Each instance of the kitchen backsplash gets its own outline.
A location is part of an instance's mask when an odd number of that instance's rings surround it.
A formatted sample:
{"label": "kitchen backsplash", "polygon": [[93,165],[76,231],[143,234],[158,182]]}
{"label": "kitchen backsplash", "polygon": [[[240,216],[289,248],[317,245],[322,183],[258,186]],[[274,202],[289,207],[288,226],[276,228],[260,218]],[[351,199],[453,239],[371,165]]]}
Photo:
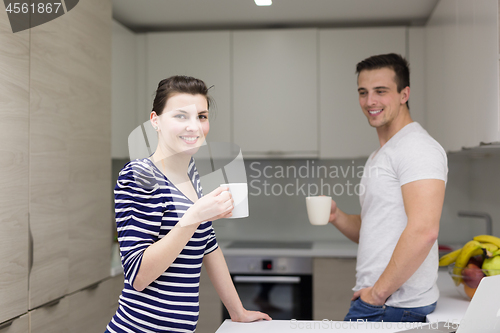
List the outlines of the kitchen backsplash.
{"label": "kitchen backsplash", "polygon": [[[331,225],[321,226],[311,226],[308,222],[305,203],[305,197],[309,195],[328,195],[334,198],[343,211],[350,213],[360,213],[359,194],[362,189],[359,184],[366,158],[350,160],[288,159],[265,159],[245,160],[246,173],[249,186],[249,203],[250,217],[242,219],[228,219],[215,221],[214,226],[219,240],[342,241],[348,240]],[[449,170],[446,194],[441,221],[439,240],[441,244],[463,243],[474,235],[484,233],[486,229],[485,222],[480,219],[461,218],[456,215],[459,210],[474,210],[488,212],[493,217],[493,233],[498,236],[500,231],[500,154],[496,152],[492,154],[471,154],[461,153],[448,155]],[[113,163],[113,188],[120,170],[127,161],[115,159]],[[204,188],[204,193],[208,193],[212,188]]]}

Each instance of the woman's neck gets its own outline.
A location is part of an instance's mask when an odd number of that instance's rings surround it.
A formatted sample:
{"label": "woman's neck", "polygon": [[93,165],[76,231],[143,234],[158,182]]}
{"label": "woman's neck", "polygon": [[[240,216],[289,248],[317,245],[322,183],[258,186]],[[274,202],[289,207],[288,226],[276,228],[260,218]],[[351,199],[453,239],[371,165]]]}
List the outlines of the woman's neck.
{"label": "woman's neck", "polygon": [[178,153],[174,154],[164,153],[159,144],[156,151],[152,156],[152,160],[154,164],[161,166],[162,173],[173,175],[171,174],[182,176],[187,174],[188,167],[191,160],[191,156],[187,154],[182,154]]}

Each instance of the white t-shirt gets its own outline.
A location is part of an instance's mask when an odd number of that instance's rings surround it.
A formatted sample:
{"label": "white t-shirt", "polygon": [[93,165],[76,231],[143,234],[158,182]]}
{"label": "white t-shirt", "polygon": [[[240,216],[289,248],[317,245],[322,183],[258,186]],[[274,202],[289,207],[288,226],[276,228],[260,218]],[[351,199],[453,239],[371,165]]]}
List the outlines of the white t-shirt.
{"label": "white t-shirt", "polygon": [[[371,154],[366,163],[361,183],[362,192],[360,196],[361,210],[361,225],[357,258],[357,264],[356,285],[354,291],[373,286],[387,266],[393,253],[395,247],[407,223],[407,217],[404,207],[401,186],[417,180],[428,179],[438,179],[447,181],[447,158],[444,150],[418,123],[414,122],[407,125],[398,132],[384,145],[377,151]],[[415,273],[396,291],[386,300],[386,305],[405,308],[425,306],[436,302],[439,297],[439,291],[436,284],[438,267],[438,247],[436,242],[425,260]]]}

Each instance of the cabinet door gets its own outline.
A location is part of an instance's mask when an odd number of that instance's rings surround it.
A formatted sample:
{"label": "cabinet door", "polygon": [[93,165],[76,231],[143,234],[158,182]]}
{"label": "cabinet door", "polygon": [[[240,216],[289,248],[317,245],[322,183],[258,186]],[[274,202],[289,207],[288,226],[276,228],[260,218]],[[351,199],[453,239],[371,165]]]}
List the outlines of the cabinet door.
{"label": "cabinet door", "polygon": [[72,92],[70,88],[70,61],[68,55],[70,37],[69,32],[72,13],[31,29],[30,62],[30,180],[30,226],[33,239],[33,264],[29,279],[30,309],[37,307],[65,295],[68,289],[68,222],[71,216],[69,212],[69,160],[68,141],[71,134],[70,127],[71,121],[69,111],[72,106],[70,98]]}
{"label": "cabinet door", "polygon": [[3,324],[0,324],[0,333],[25,333],[29,332],[29,316],[30,315],[26,314],[22,316],[14,319],[13,320]]}
{"label": "cabinet door", "polygon": [[216,331],[222,323],[222,303],[215,289],[212,284],[204,266],[202,266],[202,270],[200,278],[200,293],[199,297],[200,307],[200,313],[198,322],[196,332],[201,333],[211,333]]}
{"label": "cabinet door", "polygon": [[326,319],[336,321],[342,321],[349,310],[350,303],[353,293],[352,289],[355,285],[356,265],[356,259],[326,258],[315,258],[313,261],[313,320],[320,320]]}
{"label": "cabinet door", "polygon": [[71,35],[69,42],[69,51],[65,55],[69,59],[70,97],[71,107],[66,110],[70,118],[69,129],[71,134],[66,141],[68,152],[69,169],[68,204],[69,213],[67,221],[69,237],[68,249],[69,263],[69,279],[68,292],[73,292],[93,284],[110,276],[112,235],[111,194],[108,187],[111,182],[111,134],[111,19],[111,0],[87,0],[79,3],[70,14],[71,19],[68,29]]}
{"label": "cabinet door", "polygon": [[69,322],[69,300],[65,297],[29,312],[30,324],[30,333],[68,333],[71,331],[68,329],[76,323]]}
{"label": "cabinet door", "polygon": [[69,305],[69,321],[71,324],[69,331],[71,333],[87,333],[104,332],[107,325],[110,319],[109,314],[109,291],[104,283],[100,283],[87,289],[85,289],[69,296],[67,296]]}
{"label": "cabinet door", "polygon": [[209,88],[209,94],[216,101],[216,106],[210,115],[210,131],[206,140],[217,142],[230,142],[230,98],[231,94],[230,75],[230,33],[226,30],[216,32],[186,32],[164,33],[147,33],[147,93],[149,104],[145,110],[139,110],[143,122],[148,120],[152,107],[152,98],[160,81],[173,75],[187,75],[203,80]]}
{"label": "cabinet door", "polygon": [[0,271],[0,323],[15,317],[27,311],[28,281],[28,173],[29,143],[28,139],[29,119],[29,30],[12,34],[6,11],[0,11],[0,74],[0,152]]}
{"label": "cabinet door", "polygon": [[317,29],[288,29],[286,30],[236,31],[232,32],[233,40],[232,46],[233,64],[233,142],[241,147],[245,156],[266,157],[286,156],[317,157],[318,153],[317,54]]}
{"label": "cabinet door", "polygon": [[374,55],[394,52],[405,56],[406,50],[406,28],[396,27],[392,28],[321,29],[319,35],[320,53],[319,57],[320,89],[320,158],[347,158],[366,157],[380,146],[375,129],[370,126],[359,105],[357,87],[356,63],[368,57]]}

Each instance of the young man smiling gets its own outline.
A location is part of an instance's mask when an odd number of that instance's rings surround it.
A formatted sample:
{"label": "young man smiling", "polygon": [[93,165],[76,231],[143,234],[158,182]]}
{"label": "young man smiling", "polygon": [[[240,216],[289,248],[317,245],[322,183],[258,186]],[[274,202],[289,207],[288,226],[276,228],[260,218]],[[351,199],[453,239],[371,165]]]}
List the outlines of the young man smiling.
{"label": "young man smiling", "polygon": [[345,320],[354,320],[410,322],[425,321],[426,315],[434,310],[439,294],[436,284],[438,265],[438,254],[437,239],[447,177],[447,160],[445,151],[420,125],[411,119],[408,102],[410,94],[409,79],[409,66],[405,59],[395,53],[369,57],[357,64],[359,104],[370,125],[376,129],[380,146],[367,160],[365,170],[376,168],[377,172],[364,173],[361,183],[365,190],[360,197],[361,215],[346,214],[332,201],[330,222],[351,240],[359,244],[356,271],[356,284],[350,308]]}

